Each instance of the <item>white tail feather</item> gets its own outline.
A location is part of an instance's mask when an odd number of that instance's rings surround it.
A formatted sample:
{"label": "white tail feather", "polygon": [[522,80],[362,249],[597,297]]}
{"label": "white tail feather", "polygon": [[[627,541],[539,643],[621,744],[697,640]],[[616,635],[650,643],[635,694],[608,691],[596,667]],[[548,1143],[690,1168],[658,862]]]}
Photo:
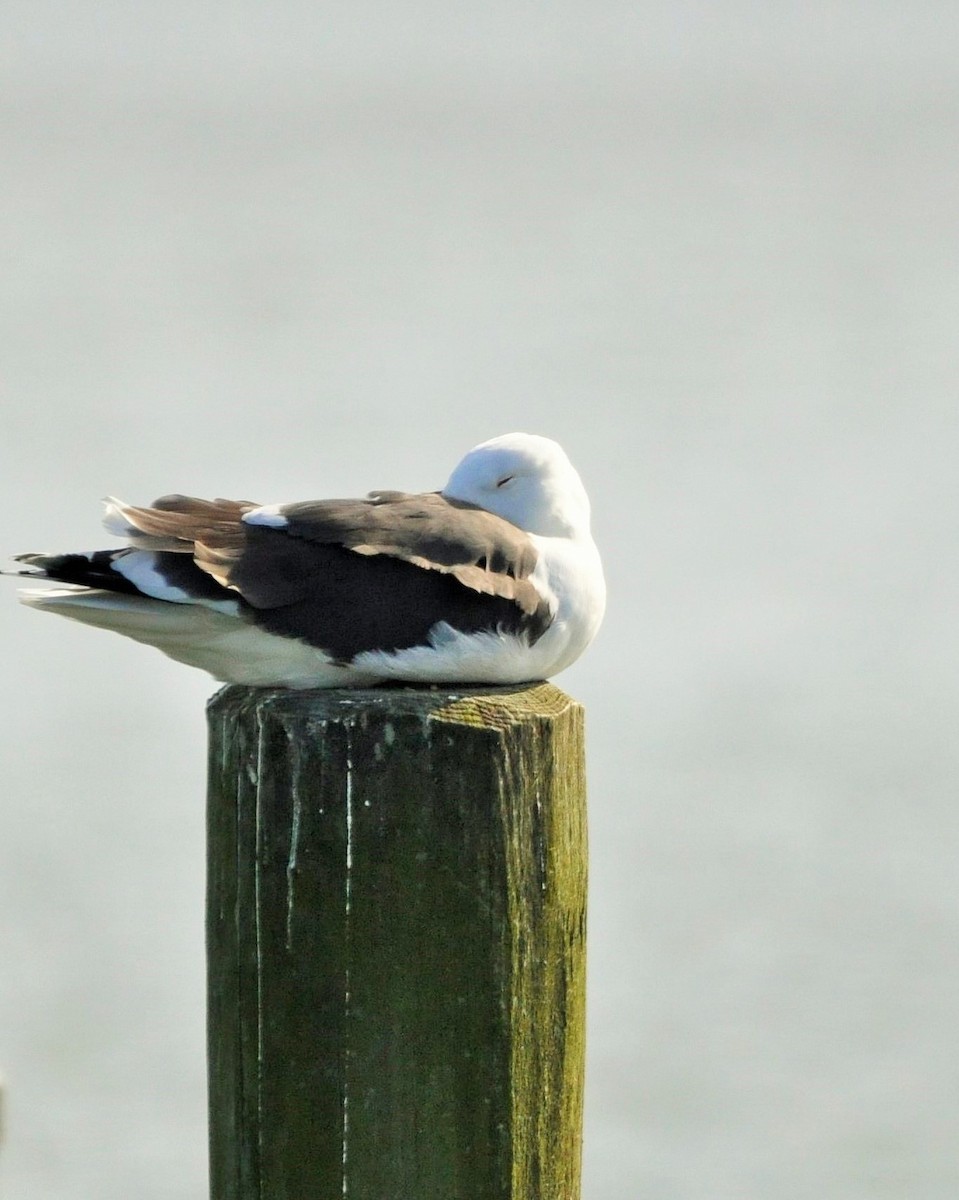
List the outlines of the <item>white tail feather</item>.
{"label": "white tail feather", "polygon": [[17,595],[24,605],[61,615],[91,626],[111,630],[144,644],[154,646],[173,659],[207,671],[217,680],[247,684],[296,687],[331,686],[378,681],[380,676],[371,672],[348,671],[331,663],[329,656],[301,641],[271,634],[239,618],[198,605],[177,604],[100,590],[62,587],[53,589],[21,589]]}

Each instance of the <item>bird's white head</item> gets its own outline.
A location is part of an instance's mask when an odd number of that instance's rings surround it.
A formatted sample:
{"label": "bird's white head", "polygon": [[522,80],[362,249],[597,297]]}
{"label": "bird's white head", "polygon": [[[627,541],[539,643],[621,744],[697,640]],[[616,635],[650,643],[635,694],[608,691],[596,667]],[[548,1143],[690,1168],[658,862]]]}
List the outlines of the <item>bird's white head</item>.
{"label": "bird's white head", "polygon": [[522,433],[510,433],[480,444],[469,451],[453,471],[443,490],[444,496],[474,504],[500,516],[527,532],[549,537],[588,536],[590,516],[589,500],[579,476],[563,450],[556,442],[541,436]]}

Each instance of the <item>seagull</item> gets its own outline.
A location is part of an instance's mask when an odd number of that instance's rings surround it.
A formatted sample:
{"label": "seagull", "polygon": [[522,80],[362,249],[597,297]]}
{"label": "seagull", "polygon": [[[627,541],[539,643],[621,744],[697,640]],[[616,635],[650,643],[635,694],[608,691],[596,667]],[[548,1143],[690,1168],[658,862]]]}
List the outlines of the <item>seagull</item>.
{"label": "seagull", "polygon": [[28,606],[123,634],[228,683],[294,688],[364,687],[387,682],[403,684],[512,684],[549,678],[576,661],[596,635],[606,606],[601,560],[590,533],[590,504],[581,479],[558,443],[542,436],[514,432],[485,442],[467,452],[440,492],[375,491],[363,499],[333,499],[274,505],[167,494],[145,508],[107,499],[104,527],[125,545],[92,552],[18,555],[22,574],[67,585],[51,589],[23,589],[19,597]]}

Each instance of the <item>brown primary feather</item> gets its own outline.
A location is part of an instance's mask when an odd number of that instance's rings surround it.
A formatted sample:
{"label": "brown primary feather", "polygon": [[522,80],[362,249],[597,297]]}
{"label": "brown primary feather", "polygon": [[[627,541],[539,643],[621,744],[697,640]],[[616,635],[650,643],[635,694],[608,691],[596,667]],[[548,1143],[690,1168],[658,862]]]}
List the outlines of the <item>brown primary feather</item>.
{"label": "brown primary feather", "polygon": [[219,499],[211,501],[179,495],[162,496],[149,507],[140,507],[118,503],[116,507],[128,523],[139,532],[153,538],[182,543],[179,549],[188,553],[193,543],[210,536],[242,543],[243,534],[242,515],[258,506],[254,503]]}

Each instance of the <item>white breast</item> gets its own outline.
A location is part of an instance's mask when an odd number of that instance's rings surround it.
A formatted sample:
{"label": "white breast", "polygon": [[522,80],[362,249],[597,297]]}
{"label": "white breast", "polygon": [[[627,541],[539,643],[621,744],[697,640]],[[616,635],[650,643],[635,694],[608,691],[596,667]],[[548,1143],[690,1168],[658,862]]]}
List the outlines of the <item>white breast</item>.
{"label": "white breast", "polygon": [[606,602],[606,589],[599,553],[591,538],[545,538],[531,535],[541,557],[532,577],[538,589],[549,598],[554,617],[550,627],[532,649],[544,662],[543,677],[548,677],[564,669],[579,657],[596,635],[603,619]]}

